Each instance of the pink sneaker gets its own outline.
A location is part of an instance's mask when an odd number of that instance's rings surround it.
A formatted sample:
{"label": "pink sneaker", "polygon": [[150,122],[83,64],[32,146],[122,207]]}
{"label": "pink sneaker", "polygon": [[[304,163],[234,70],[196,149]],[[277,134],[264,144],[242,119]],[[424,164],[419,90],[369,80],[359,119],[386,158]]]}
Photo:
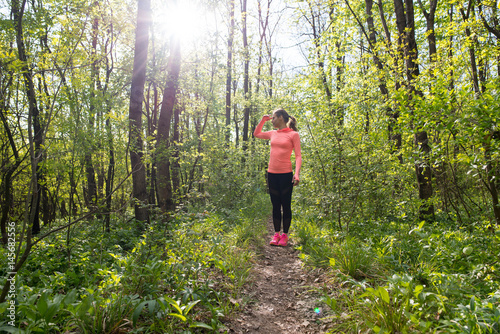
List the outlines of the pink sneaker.
{"label": "pink sneaker", "polygon": [[287,246],[288,238],[287,234],[283,233],[280,238],[278,245],[278,246],[282,246],[283,247]]}
{"label": "pink sneaker", "polygon": [[273,239],[270,241],[270,245],[278,246],[277,245],[279,244],[280,240],[281,236],[280,238],[280,233],[278,232],[277,231],[274,235]]}

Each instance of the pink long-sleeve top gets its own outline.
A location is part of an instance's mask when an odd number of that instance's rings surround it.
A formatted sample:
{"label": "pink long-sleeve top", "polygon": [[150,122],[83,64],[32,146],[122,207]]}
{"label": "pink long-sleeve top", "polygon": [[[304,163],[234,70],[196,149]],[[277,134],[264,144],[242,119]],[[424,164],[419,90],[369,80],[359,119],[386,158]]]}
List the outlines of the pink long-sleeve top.
{"label": "pink long-sleeve top", "polygon": [[302,166],[301,149],[299,133],[287,127],[281,130],[277,130],[262,132],[265,121],[261,119],[254,132],[254,137],[262,139],[270,139],[271,148],[268,168],[268,172],[281,174],[282,173],[288,173],[293,171],[292,168],[291,157],[292,149],[295,153],[295,175],[296,179],[299,179],[301,164]]}

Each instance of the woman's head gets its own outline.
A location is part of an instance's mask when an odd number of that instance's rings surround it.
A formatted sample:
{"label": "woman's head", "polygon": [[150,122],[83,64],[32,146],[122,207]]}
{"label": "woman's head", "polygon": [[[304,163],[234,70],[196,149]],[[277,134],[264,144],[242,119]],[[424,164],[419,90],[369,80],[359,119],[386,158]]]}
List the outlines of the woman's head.
{"label": "woman's head", "polygon": [[283,108],[278,108],[273,111],[273,115],[279,118],[280,117],[282,117],[284,122],[286,125],[288,127],[295,131],[298,131],[296,127],[296,119],[292,116],[287,113]]}

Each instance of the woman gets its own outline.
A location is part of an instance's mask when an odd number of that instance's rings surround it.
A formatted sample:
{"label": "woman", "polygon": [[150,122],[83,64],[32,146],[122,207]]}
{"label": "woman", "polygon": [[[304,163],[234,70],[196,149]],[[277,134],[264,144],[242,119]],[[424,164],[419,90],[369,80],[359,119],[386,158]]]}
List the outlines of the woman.
{"label": "woman", "polygon": [[[254,132],[254,137],[262,139],[270,139],[271,148],[270,157],[267,173],[268,179],[269,191],[273,208],[273,221],[275,233],[270,243],[271,245],[280,246],[286,246],[288,241],[288,234],[292,219],[291,202],[293,186],[297,186],[299,182],[300,169],[302,164],[300,138],[296,128],[296,119],[288,114],[284,109],[280,108],[274,111],[272,117],[268,115],[264,115]],[[273,127],[277,129],[276,131],[261,132],[265,122],[271,120]],[[295,175],[292,171],[291,154],[293,149],[295,153]],[[280,234],[281,228],[283,226],[283,234]]]}

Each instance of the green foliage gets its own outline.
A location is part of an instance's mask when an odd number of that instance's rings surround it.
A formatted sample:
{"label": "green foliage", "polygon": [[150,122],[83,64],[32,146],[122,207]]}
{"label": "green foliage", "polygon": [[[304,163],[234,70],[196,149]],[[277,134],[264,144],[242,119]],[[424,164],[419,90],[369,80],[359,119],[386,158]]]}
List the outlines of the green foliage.
{"label": "green foliage", "polygon": [[307,221],[296,221],[294,228],[293,236],[301,246],[298,247],[301,252],[300,257],[312,266],[319,267],[327,267],[329,263],[328,259],[333,257],[334,253],[333,248],[334,247],[333,243],[336,239],[329,235],[322,229],[311,221],[305,220]]}
{"label": "green foliage", "polygon": [[367,288],[365,293],[360,296],[365,304],[366,309],[360,314],[367,326],[378,333],[390,333],[399,332],[403,333],[416,332],[427,332],[433,323],[425,320],[422,316],[430,312],[434,311],[433,305],[435,301],[434,295],[429,293],[423,292],[424,288],[422,285],[416,285],[411,277],[405,277],[393,276],[389,281],[389,286],[379,286],[376,288]]}
{"label": "green foliage", "polygon": [[498,292],[488,298],[483,300],[479,299],[472,295],[468,304],[458,304],[454,310],[454,318],[450,320],[443,320],[441,328],[450,333],[500,333],[500,322],[499,295]]}
{"label": "green foliage", "polygon": [[444,220],[434,224],[420,223],[416,225],[406,220],[361,222],[352,224],[349,236],[326,239],[327,235],[342,235],[325,222],[313,221],[306,217],[300,217],[295,235],[300,244],[301,256],[310,265],[319,266],[329,260],[340,288],[332,291],[324,291],[323,303],[332,309],[333,330],[344,330],[354,328],[382,333],[415,333],[439,331],[462,333],[497,333],[500,283],[497,270],[497,256],[500,252],[500,241],[497,235],[483,234],[484,226],[478,225],[471,230],[467,228],[455,230],[452,223]]}
{"label": "green foliage", "polygon": [[[241,300],[240,289],[249,279],[250,267],[254,254],[253,247],[259,247],[258,239],[265,229],[264,220],[267,213],[261,209],[266,196],[257,196],[241,210],[222,213],[203,211],[179,211],[166,223],[154,222],[141,232],[132,224],[125,225],[115,220],[111,233],[104,233],[97,223],[73,230],[70,242],[61,234],[56,234],[39,243],[23,270],[18,275],[18,291],[16,326],[26,332],[54,333],[68,331],[78,331],[84,333],[115,333],[120,331],[161,332],[174,333],[202,328],[216,331],[223,327],[221,319],[241,306],[234,300]],[[13,328],[4,324],[8,330]],[[0,308],[6,307],[5,302]]]}
{"label": "green foliage", "polygon": [[371,251],[370,247],[365,246],[361,241],[354,237],[348,236],[334,247],[333,256],[330,260],[330,265],[335,268],[339,268],[344,274],[348,275],[357,280],[361,279],[370,275],[376,265],[376,261]]}
{"label": "green foliage", "polygon": [[[242,107],[251,108],[250,124],[280,104],[298,119],[304,159],[300,186],[294,190],[294,219],[292,230],[306,264],[334,271],[336,279],[353,290],[325,294],[324,302],[336,311],[339,331],[498,333],[499,253],[498,217],[493,210],[500,165],[499,115],[500,103],[496,41],[482,21],[496,18],[490,6],[472,6],[470,18],[448,14],[462,4],[441,1],[435,10],[436,55],[432,60],[424,50],[429,44],[422,10],[415,12],[416,36],[420,74],[408,81],[396,42],[388,43],[385,27],[392,37],[399,33],[392,18],[385,25],[374,15],[374,32],[378,43],[368,43],[358,24],[366,24],[366,2],[351,2],[350,7],[325,1],[296,1],[296,22],[304,39],[309,63],[298,72],[279,72],[275,55],[254,67],[261,46],[250,45],[252,95],[244,97],[238,83],[242,71],[240,45],[234,43],[234,87],[229,128],[225,124],[225,40],[219,31],[199,41],[194,52],[185,52],[176,100],[181,111],[176,138],[165,155],[180,182],[174,186],[175,211],[153,213],[151,223],[138,228],[132,217],[127,111],[133,54],[135,11],[131,2],[113,1],[97,7],[81,1],[47,0],[43,6],[26,6],[22,22],[27,61],[20,59],[14,22],[7,16],[14,1],[0,15],[1,114],[0,141],[1,203],[6,207],[5,220],[17,223],[17,241],[27,236],[21,231],[33,189],[30,153],[33,132],[26,120],[33,122],[29,102],[36,99],[43,139],[40,166],[42,232],[59,228],[92,207],[88,195],[88,167],[93,167],[100,199],[104,201],[106,180],[118,189],[111,195],[111,208],[99,207],[99,213],[82,223],[62,230],[39,242],[18,274],[18,324],[25,332],[111,332],[120,329],[132,331],[190,331],[191,325],[219,330],[220,318],[238,308],[231,300],[250,276],[249,265],[265,228],[261,223],[269,208],[264,176],[269,151],[268,142],[255,140],[241,143]],[[150,51],[144,113],[145,162],[152,209],[156,209],[154,181],[157,114],[166,80],[170,45],[157,20],[163,16],[155,10]],[[434,220],[417,220],[420,205],[415,165],[421,163],[432,169]],[[430,152],[423,152],[413,139],[418,131],[426,131]],[[35,88],[34,97],[25,89],[25,69],[29,67]],[[98,20],[97,44],[93,55],[93,20]],[[378,8],[387,14],[395,11],[390,1]],[[479,73],[473,73],[471,52],[475,52]],[[103,233],[105,218],[110,217],[111,233]],[[316,41],[306,40],[313,21]],[[1,248],[0,259],[6,264],[6,250]],[[201,6],[216,7],[216,1],[207,1]],[[0,277],[6,277],[6,267],[1,267]]]}

